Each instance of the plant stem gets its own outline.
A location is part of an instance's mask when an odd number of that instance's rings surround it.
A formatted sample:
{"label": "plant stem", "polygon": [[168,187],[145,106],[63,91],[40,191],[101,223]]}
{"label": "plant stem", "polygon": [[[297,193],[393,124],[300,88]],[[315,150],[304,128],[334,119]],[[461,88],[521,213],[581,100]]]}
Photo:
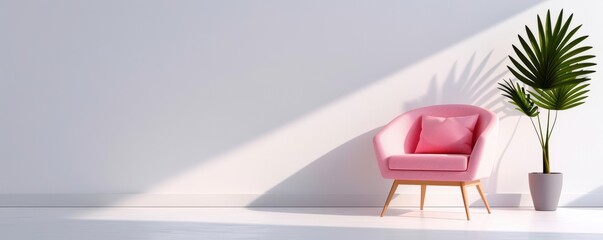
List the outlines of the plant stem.
{"label": "plant stem", "polygon": [[537,133],[542,140],[543,142],[542,146],[544,146],[544,136],[542,130],[542,125],[540,119],[540,114],[538,114],[537,117],[539,129],[540,130],[539,133]]}
{"label": "plant stem", "polygon": [[547,110],[547,115],[546,136],[546,142],[547,144],[550,137],[550,133],[549,135],[550,129],[550,110]]}
{"label": "plant stem", "polygon": [[555,117],[551,126],[550,121],[550,110],[547,110],[547,116],[546,137],[542,135],[544,142],[544,144],[542,148],[543,158],[543,173],[547,174],[550,173],[550,163],[549,148],[550,138],[556,123],[558,111],[555,111]]}
{"label": "plant stem", "polygon": [[543,169],[543,173],[548,174],[550,173],[550,166],[549,145],[550,139],[557,120],[558,111],[555,111],[554,121],[551,126],[550,110],[547,110],[546,132],[543,132],[542,126],[542,122],[540,120],[540,115],[536,116],[538,121],[538,129],[530,116],[530,120],[538,138],[542,151]]}
{"label": "plant stem", "polygon": [[556,122],[556,118],[557,114],[556,114],[554,122],[551,128],[550,119],[550,110],[547,110],[546,132],[543,132],[542,123],[540,119],[540,115],[537,116],[538,124],[538,131],[532,119],[530,119],[539,139],[541,145],[542,153],[543,169],[543,173],[547,174],[550,173],[549,143],[551,134],[553,129]]}
{"label": "plant stem", "polygon": [[542,150],[543,154],[543,173],[548,174],[550,173],[549,155],[548,141],[547,142],[543,148]]}
{"label": "plant stem", "polygon": [[544,143],[540,135],[539,134],[534,122],[531,116],[530,119],[530,120],[537,136],[540,144],[542,149],[544,147]]}
{"label": "plant stem", "polygon": [[552,134],[557,121],[557,118],[558,112],[556,109],[555,114],[554,120],[552,125],[551,130],[548,137],[549,137],[549,139]]}

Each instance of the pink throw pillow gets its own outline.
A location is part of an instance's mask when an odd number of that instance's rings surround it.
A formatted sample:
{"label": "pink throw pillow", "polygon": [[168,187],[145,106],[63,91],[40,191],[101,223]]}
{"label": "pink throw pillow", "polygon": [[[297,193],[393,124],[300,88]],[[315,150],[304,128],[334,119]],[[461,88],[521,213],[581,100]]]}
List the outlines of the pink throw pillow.
{"label": "pink throw pillow", "polygon": [[460,154],[469,154],[472,152],[473,132],[479,115],[452,117],[437,117],[424,115],[422,118],[422,128],[419,141],[416,148],[415,153],[447,153],[451,154],[455,153]]}

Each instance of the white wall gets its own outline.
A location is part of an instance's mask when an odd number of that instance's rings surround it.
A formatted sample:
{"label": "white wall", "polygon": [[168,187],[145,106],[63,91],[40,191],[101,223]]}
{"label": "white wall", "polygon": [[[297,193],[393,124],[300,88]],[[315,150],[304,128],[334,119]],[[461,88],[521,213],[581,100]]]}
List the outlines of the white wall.
{"label": "white wall", "polygon": [[[294,205],[381,206],[391,182],[381,178],[372,153],[371,138],[378,128],[400,113],[419,106],[441,103],[470,103],[494,109],[501,119],[500,159],[486,187],[493,205],[530,205],[526,173],[541,170],[539,148],[528,120],[509,110],[495,89],[496,82],[512,76],[506,71],[507,57],[526,23],[534,27],[536,14],[564,9],[575,14],[574,22],[584,24],[581,33],[590,35],[587,43],[595,46],[592,53],[601,56],[601,3],[596,1],[497,1],[378,1],[60,1],[0,1],[0,205]],[[594,75],[588,104],[561,114],[552,142],[552,168],[565,174],[562,206],[603,205],[603,176],[598,172],[603,165],[597,150],[603,143],[599,136],[603,130],[597,118],[602,115],[603,91],[599,72]],[[428,193],[427,205],[460,205],[458,189],[439,188]],[[393,204],[415,206],[418,188],[404,187]]]}

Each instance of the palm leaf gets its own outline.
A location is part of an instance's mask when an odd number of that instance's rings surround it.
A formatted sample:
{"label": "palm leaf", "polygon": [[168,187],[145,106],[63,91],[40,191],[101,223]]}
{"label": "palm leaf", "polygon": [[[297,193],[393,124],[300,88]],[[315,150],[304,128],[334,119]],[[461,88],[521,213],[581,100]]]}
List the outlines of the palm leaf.
{"label": "palm leaf", "polygon": [[534,67],[538,67],[539,63],[539,59],[535,53],[530,47],[524,39],[519,35],[518,36],[522,47],[528,56],[530,60],[530,64],[534,66]]}
{"label": "palm leaf", "polygon": [[562,68],[562,69],[567,67],[570,65],[583,62],[584,61],[596,57],[593,55],[584,55],[586,56],[581,56],[570,59],[569,59],[565,61],[561,64],[560,64],[556,67]]}
{"label": "palm leaf", "polygon": [[583,25],[580,25],[576,27],[565,36],[563,40],[563,41],[558,45],[562,47],[566,45],[567,43],[573,36],[581,27]]}
{"label": "palm leaf", "polygon": [[519,83],[513,84],[511,80],[508,81],[504,80],[504,84],[499,82],[499,89],[504,92],[502,95],[509,99],[509,104],[510,103],[516,106],[516,109],[530,117],[537,116],[539,114],[538,109],[535,105],[530,96],[523,87],[520,86]]}
{"label": "palm leaf", "polygon": [[[588,69],[596,64],[590,61],[595,55],[585,55],[584,53],[593,47],[587,46],[581,46],[588,37],[584,36],[574,37],[582,25],[571,28],[572,14],[566,19],[563,18],[563,11],[560,12],[555,22],[552,21],[550,11],[548,11],[544,19],[537,15],[537,35],[535,35],[527,25],[525,28],[528,42],[522,36],[518,35],[521,49],[513,45],[513,50],[517,57],[509,56],[512,65],[507,66],[511,73],[520,81],[534,89],[539,96],[549,96],[546,94],[539,94],[538,90],[547,91],[566,86],[575,86],[591,79],[586,76],[595,71]],[[559,107],[555,105],[543,104],[547,101],[537,100],[544,106],[551,106],[557,108]],[[558,94],[562,94],[563,92],[552,91],[552,93]]]}
{"label": "palm leaf", "polygon": [[[536,68],[530,60],[514,45],[512,45],[514,51],[517,55],[521,61],[522,64],[527,67],[532,75],[534,75],[538,72]],[[508,57],[514,61],[514,59],[510,56]],[[522,65],[520,64],[515,64],[514,62],[514,65]]]}
{"label": "palm leaf", "polygon": [[[561,25],[563,25],[562,21],[563,17],[563,10],[561,10],[559,16],[557,17],[557,21],[555,25],[555,29],[553,31],[553,35],[558,37],[561,30]],[[550,12],[549,10],[547,13]]]}
{"label": "palm leaf", "polygon": [[[564,24],[561,22],[563,14],[563,10],[562,9],[558,18],[558,23],[556,24],[563,24],[563,26],[557,34],[559,38],[557,39],[563,39],[564,37],[568,39],[568,40],[574,35],[572,34],[570,34],[566,35],[567,31],[568,30],[570,25],[573,18],[573,14],[571,14]],[[562,43],[557,44],[563,46],[564,44]],[[573,32],[577,31],[577,29],[573,29],[576,30]]]}
{"label": "palm leaf", "polygon": [[585,95],[590,91],[585,88],[590,84],[573,84],[546,90],[536,89],[528,92],[534,97],[534,103],[538,106],[546,109],[553,110],[564,110],[572,108],[579,105],[583,104],[585,99],[589,96]]}

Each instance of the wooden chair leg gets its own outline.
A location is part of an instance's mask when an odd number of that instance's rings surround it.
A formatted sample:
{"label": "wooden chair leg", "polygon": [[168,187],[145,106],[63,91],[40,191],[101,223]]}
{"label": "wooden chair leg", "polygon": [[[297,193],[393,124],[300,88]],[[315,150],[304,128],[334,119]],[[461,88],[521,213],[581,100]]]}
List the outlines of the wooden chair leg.
{"label": "wooden chair leg", "polygon": [[421,195],[420,210],[423,210],[424,209],[424,205],[426,190],[427,185],[421,185]]}
{"label": "wooden chair leg", "polygon": [[393,196],[396,191],[397,188],[399,184],[398,184],[397,180],[394,180],[394,181],[391,188],[388,196],[382,211],[380,216],[383,217]]}
{"label": "wooden chair leg", "polygon": [[476,186],[477,189],[486,208],[488,213],[489,213],[490,215],[491,211],[489,204],[485,195],[482,188],[481,183],[482,182],[478,182],[478,184]]}
{"label": "wooden chair leg", "polygon": [[460,187],[463,199],[465,209],[467,218],[467,220],[470,220],[470,215],[469,211],[468,200],[465,188],[465,184],[466,183],[462,182],[460,183]]}

